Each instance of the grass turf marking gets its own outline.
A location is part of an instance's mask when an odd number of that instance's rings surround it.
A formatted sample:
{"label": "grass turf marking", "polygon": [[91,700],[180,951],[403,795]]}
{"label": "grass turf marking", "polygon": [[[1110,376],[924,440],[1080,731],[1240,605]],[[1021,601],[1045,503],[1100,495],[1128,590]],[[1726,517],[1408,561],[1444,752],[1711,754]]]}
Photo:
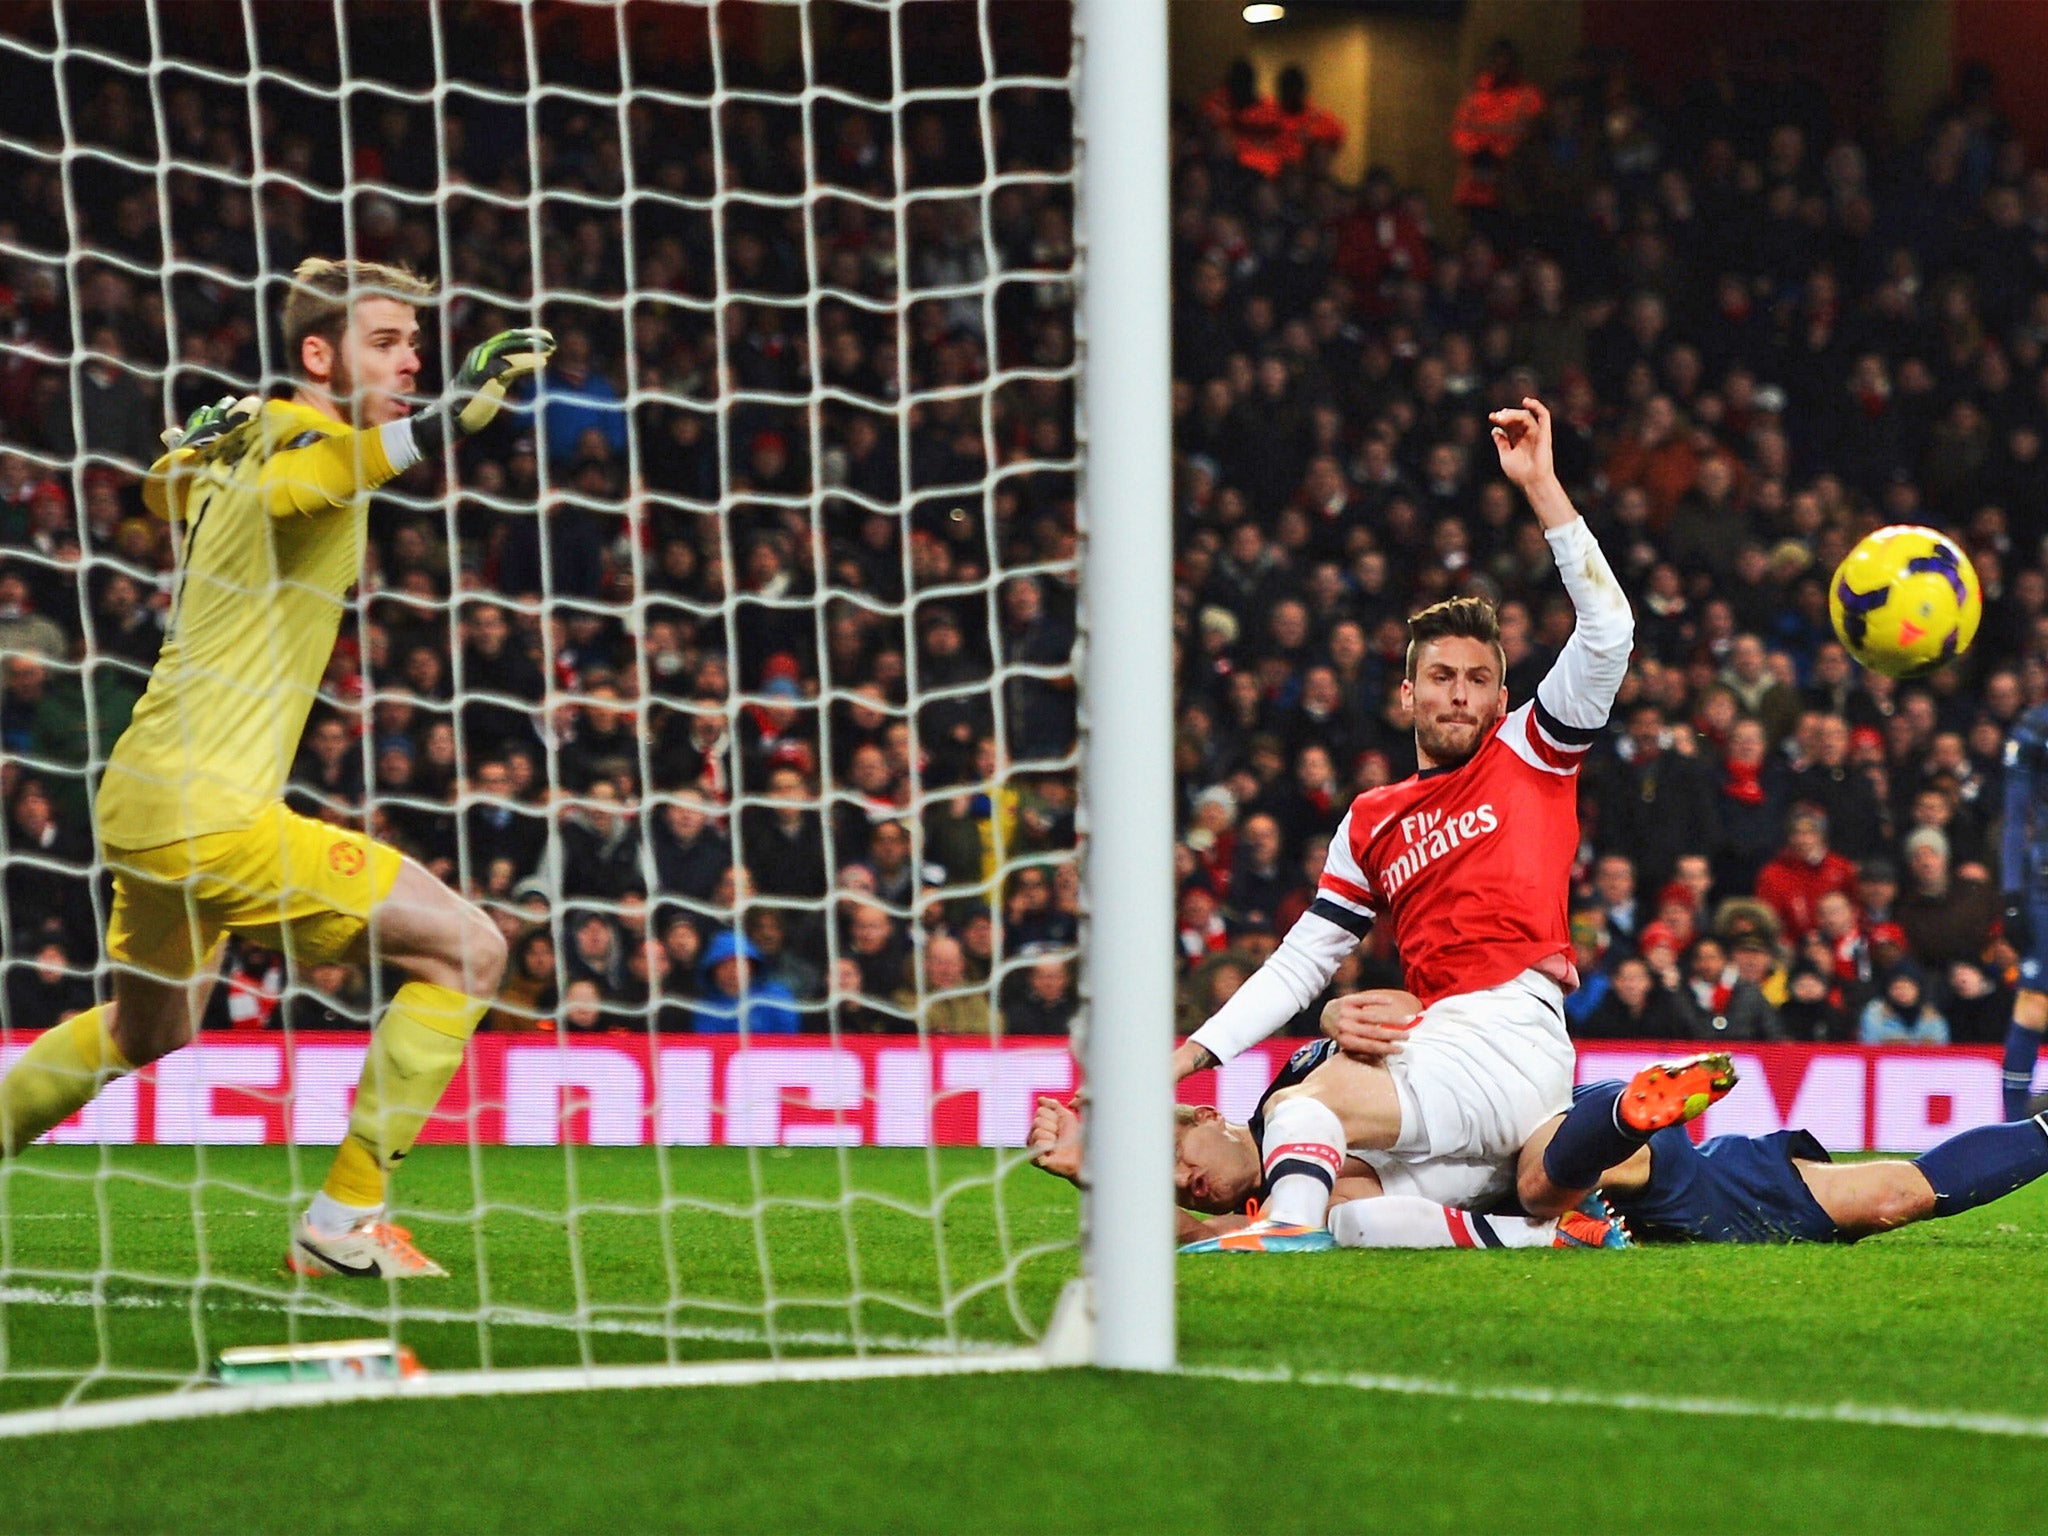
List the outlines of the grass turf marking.
{"label": "grass turf marking", "polygon": [[2048,1440],[2048,1418],[1854,1403],[1818,1404],[1774,1403],[1732,1398],[1673,1397],[1538,1386],[1480,1386],[1430,1378],[1237,1367],[1192,1365],[1181,1367],[1184,1375],[1254,1384],[1283,1384],[1401,1395],[1529,1405],[1651,1412],[1693,1416],[1852,1424],[1876,1427],[1947,1430],[1981,1435]]}
{"label": "grass turf marking", "polygon": [[[114,1428],[135,1424],[354,1402],[673,1387],[753,1385],[785,1381],[838,1381],[1044,1369],[1043,1358],[1034,1350],[1007,1349],[937,1358],[928,1355],[899,1357],[447,1372],[396,1382],[331,1382],[189,1391],[0,1414],[0,1440]],[[2048,1439],[2048,1418],[1861,1404],[1789,1404],[1740,1399],[1671,1397],[1536,1386],[1485,1387],[1428,1378],[1195,1365],[1181,1368],[1182,1376],[1252,1385],[1285,1385],[1503,1404],[1945,1431],[2004,1438]]]}
{"label": "grass turf marking", "polygon": [[119,1428],[140,1424],[230,1416],[262,1411],[353,1403],[622,1390],[962,1375],[1045,1369],[1038,1350],[1005,1349],[938,1357],[926,1356],[714,1362],[685,1365],[570,1367],[450,1372],[387,1380],[309,1382],[191,1390],[0,1414],[0,1440]]}

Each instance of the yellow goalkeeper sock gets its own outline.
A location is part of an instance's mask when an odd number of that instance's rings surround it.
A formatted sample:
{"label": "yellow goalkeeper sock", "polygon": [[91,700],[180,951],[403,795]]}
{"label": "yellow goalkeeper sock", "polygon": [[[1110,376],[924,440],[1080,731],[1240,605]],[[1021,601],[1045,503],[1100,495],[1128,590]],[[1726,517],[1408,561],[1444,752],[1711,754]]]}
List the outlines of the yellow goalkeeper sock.
{"label": "yellow goalkeeper sock", "polygon": [[376,1029],[362,1072],[348,1130],[322,1186],[322,1193],[342,1205],[367,1208],[382,1204],[389,1175],[411,1150],[435,1105],[461,1065],[467,1040],[491,1005],[430,982],[412,981],[401,987]]}
{"label": "yellow goalkeeper sock", "polygon": [[108,1081],[133,1070],[114,1044],[107,1027],[108,1008],[95,1006],[44,1032],[0,1082],[0,1152],[12,1157],[90,1102]]}

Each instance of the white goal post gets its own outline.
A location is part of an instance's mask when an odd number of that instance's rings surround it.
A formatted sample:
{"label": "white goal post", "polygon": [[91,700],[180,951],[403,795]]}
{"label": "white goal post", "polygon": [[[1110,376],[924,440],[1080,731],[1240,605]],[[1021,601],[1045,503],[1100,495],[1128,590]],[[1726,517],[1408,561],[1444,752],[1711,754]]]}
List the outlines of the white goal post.
{"label": "white goal post", "polygon": [[1081,203],[1084,467],[1087,740],[1083,760],[1087,828],[1089,1028],[1087,1059],[1096,1108],[1088,1130],[1093,1185],[1087,1251],[1097,1289],[1097,1364],[1158,1371],[1175,1365],[1172,1180],[1172,961],[1172,776],[1170,301],[1166,0],[1081,0]]}

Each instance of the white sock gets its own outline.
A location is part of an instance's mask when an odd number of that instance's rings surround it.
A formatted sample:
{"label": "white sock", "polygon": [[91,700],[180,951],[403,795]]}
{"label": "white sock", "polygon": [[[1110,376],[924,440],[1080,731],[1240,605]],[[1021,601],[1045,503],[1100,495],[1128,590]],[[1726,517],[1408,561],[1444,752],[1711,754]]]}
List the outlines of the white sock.
{"label": "white sock", "polygon": [[1417,1249],[1495,1247],[1508,1248],[1548,1247],[1555,1241],[1555,1221],[1534,1221],[1527,1218],[1477,1215],[1412,1196],[1384,1196],[1345,1202],[1330,1213],[1329,1227],[1341,1247]]}
{"label": "white sock", "polygon": [[1341,1247],[1419,1249],[1460,1247],[1446,1221],[1447,1208],[1416,1196],[1382,1196],[1344,1202],[1329,1213],[1329,1228]]}
{"label": "white sock", "polygon": [[1483,1243],[1488,1232],[1495,1237],[1503,1248],[1546,1248],[1556,1245],[1557,1221],[1504,1215],[1484,1216],[1461,1212],[1455,1214],[1467,1218]]}
{"label": "white sock", "polygon": [[335,1200],[322,1189],[316,1193],[306,1213],[307,1224],[320,1234],[338,1236],[381,1214],[383,1206],[361,1207],[349,1205]]}
{"label": "white sock", "polygon": [[1325,1105],[1308,1097],[1288,1098],[1266,1115],[1261,1153],[1270,1195],[1263,1210],[1264,1218],[1284,1224],[1320,1227],[1325,1221],[1331,1190],[1345,1155],[1345,1138],[1339,1117]]}

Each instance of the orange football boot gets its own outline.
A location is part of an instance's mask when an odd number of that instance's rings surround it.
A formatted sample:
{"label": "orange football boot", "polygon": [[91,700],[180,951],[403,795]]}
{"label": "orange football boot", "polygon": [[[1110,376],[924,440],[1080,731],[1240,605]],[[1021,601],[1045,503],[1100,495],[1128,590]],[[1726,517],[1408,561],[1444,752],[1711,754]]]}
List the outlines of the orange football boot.
{"label": "orange football boot", "polygon": [[1731,1091],[1738,1079],[1729,1054],[1713,1051],[1675,1062],[1653,1064],[1637,1072],[1620,1095],[1618,1114],[1627,1127],[1644,1136],[1672,1126],[1689,1122]]}

